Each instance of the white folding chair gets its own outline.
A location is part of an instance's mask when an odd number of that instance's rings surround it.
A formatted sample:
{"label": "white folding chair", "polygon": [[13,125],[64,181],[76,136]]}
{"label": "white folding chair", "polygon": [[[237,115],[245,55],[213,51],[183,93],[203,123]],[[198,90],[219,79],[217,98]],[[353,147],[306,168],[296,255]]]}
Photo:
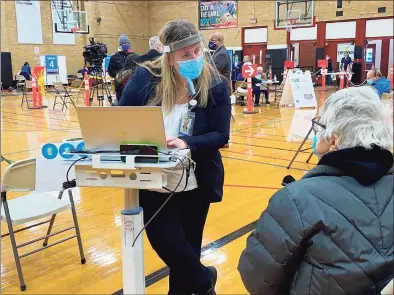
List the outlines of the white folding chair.
{"label": "white folding chair", "polygon": [[382,290],[381,295],[393,295],[394,293],[394,280],[391,280],[389,284]]}
{"label": "white folding chair", "polygon": [[23,89],[21,90],[23,90],[25,86],[25,82],[26,80],[24,76],[22,75],[16,75],[15,79],[16,81],[16,91]]}
{"label": "white folding chair", "polygon": [[[23,276],[20,259],[71,239],[77,238],[82,265],[86,262],[83,249],[75,206],[73,198],[72,191],[68,190],[69,199],[62,199],[64,189],[59,192],[58,198],[54,198],[50,193],[38,193],[34,192],[35,188],[36,170],[36,161],[34,157],[26,160],[17,161],[8,166],[4,172],[1,190],[1,221],[6,222],[8,226],[8,233],[0,237],[10,236],[11,243],[14,257],[19,278],[21,291],[25,291],[26,287]],[[17,245],[14,234],[45,223],[49,223],[46,235],[42,237]],[[74,225],[70,227],[51,233],[57,212],[58,213],[69,209],[71,209]],[[21,255],[19,252],[20,248],[37,242],[43,240],[43,246],[30,252]],[[50,244],[48,244],[48,239],[56,235],[75,229],[75,234]],[[12,227],[37,220],[51,216],[49,220],[44,221],[16,230]],[[7,191],[26,192],[30,193],[7,201]]]}

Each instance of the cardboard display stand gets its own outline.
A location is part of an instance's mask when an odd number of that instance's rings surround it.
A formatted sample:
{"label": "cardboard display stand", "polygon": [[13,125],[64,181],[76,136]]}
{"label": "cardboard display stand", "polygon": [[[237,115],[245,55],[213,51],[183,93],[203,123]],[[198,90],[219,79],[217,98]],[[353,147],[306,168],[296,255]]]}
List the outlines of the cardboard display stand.
{"label": "cardboard display stand", "polygon": [[288,70],[286,79],[280,103],[280,106],[293,106],[293,104],[295,108],[317,108],[317,103],[316,98],[314,90],[310,71],[304,71],[306,72],[298,71],[293,72],[292,69]]}

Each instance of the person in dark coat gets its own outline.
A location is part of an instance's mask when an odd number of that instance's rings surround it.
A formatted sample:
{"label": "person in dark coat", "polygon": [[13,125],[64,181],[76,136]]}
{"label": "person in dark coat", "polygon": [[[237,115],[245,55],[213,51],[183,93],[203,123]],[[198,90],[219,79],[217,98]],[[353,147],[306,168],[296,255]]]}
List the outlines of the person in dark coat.
{"label": "person in dark coat", "polygon": [[[126,34],[121,34],[119,40],[119,44],[118,51],[114,54],[111,56],[108,67],[108,73],[110,77],[115,78],[119,72],[123,70],[126,60],[127,56],[131,54],[132,53],[130,40],[129,39]],[[119,100],[124,86],[120,84],[115,83],[116,98]]]}
{"label": "person in dark coat", "polygon": [[26,80],[31,80],[31,70],[30,66],[28,62],[25,62],[23,66],[21,68],[20,75],[24,76]]}
{"label": "person in dark coat", "polygon": [[313,129],[316,135],[312,148],[319,159],[317,166],[308,172],[301,180],[288,184],[274,195],[257,223],[257,227],[248,238],[246,247],[241,256],[238,267],[244,285],[251,294],[271,295],[276,294],[310,295],[321,294],[378,294],[394,278],[393,181],[393,129],[392,118],[386,114],[386,109],[373,89],[367,86],[340,90],[329,97],[325,104],[319,117],[313,120]]}
{"label": "person in dark coat", "polygon": [[150,49],[146,54],[142,55],[139,56],[136,60],[136,62],[140,64],[146,61],[151,61],[161,56],[163,52],[163,45],[160,41],[159,37],[158,36],[154,36],[149,39],[149,45]]}
{"label": "person in dark coat", "polygon": [[[196,164],[195,170],[188,175],[180,175],[176,179],[185,182],[178,193],[174,195],[146,228],[148,238],[153,248],[170,269],[169,285],[169,294],[215,294],[215,288],[217,273],[215,268],[202,265],[200,261],[203,232],[210,204],[221,201],[223,195],[224,169],[219,149],[229,141],[231,106],[227,80],[218,80],[219,74],[206,60],[201,37],[192,23],[186,20],[173,20],[166,25],[160,35],[160,40],[168,50],[163,57],[138,67],[123,91],[119,106],[142,106],[149,105],[162,107],[168,148],[190,149],[192,159]],[[140,190],[140,204],[144,211],[144,221],[147,222],[168,199],[170,195],[168,191],[154,191]],[[195,118],[194,126],[186,135],[181,133],[184,120],[193,117],[192,112]],[[172,171],[168,176],[168,183],[173,183],[172,179],[176,171]],[[197,103],[195,108],[189,108],[192,101]],[[166,188],[171,191],[177,188]]]}
{"label": "person in dark coat", "polygon": [[330,87],[332,83],[332,79],[331,75],[333,72],[333,67],[332,60],[329,55],[326,55],[326,60],[328,61],[327,74],[329,75],[326,75],[326,83],[328,87]]}
{"label": "person in dark coat", "polygon": [[209,42],[209,49],[213,50],[213,52],[212,57],[215,63],[217,69],[229,82],[230,85],[231,83],[231,62],[230,57],[225,46],[224,45],[224,36],[220,33],[217,32],[213,34],[212,35]]}

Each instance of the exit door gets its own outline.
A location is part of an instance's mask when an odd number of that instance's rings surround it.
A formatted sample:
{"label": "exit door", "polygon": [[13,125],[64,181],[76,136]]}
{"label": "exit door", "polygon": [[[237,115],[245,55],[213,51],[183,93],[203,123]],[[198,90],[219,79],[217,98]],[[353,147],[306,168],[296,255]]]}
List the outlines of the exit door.
{"label": "exit door", "polygon": [[266,46],[264,45],[244,45],[243,48],[243,56],[249,55],[252,64],[257,64],[258,66],[262,66],[265,70],[265,62]]}

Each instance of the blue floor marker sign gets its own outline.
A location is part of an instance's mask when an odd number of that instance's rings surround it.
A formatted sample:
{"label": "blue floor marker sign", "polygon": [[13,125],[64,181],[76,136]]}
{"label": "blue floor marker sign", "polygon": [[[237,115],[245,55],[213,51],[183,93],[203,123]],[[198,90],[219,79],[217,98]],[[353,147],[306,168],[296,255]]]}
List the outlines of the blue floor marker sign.
{"label": "blue floor marker sign", "polygon": [[47,159],[50,160],[54,159],[56,158],[58,154],[58,150],[56,145],[51,143],[46,143],[42,148],[42,156]]}
{"label": "blue floor marker sign", "polygon": [[59,153],[61,157],[65,159],[69,159],[73,157],[75,155],[70,154],[66,154],[69,153],[71,151],[75,150],[75,146],[70,143],[62,143],[59,148]]}

